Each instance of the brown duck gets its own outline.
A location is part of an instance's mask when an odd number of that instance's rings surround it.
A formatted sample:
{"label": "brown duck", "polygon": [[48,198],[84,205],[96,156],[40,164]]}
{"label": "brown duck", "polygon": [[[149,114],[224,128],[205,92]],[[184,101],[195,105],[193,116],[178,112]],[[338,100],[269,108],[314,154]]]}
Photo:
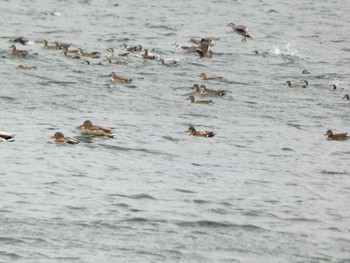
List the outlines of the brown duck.
{"label": "brown duck", "polygon": [[90,120],[86,120],[80,127],[83,135],[88,135],[101,136],[114,137],[112,130],[112,129],[96,125],[93,125],[91,121]]}
{"label": "brown duck", "polygon": [[192,126],[191,125],[187,131],[188,132],[190,136],[207,137],[214,137],[216,134],[214,132],[210,131],[196,131],[196,129]]}
{"label": "brown duck", "polygon": [[79,142],[79,140],[75,139],[76,138],[66,137],[62,134],[64,133],[58,132],[57,132],[49,139],[52,139],[53,142],[59,144],[78,144]]}
{"label": "brown duck", "polygon": [[330,140],[339,140],[337,141],[345,140],[349,138],[349,136],[347,136],[347,133],[343,133],[335,134],[330,130],[329,130],[324,134],[327,135],[327,139]]}

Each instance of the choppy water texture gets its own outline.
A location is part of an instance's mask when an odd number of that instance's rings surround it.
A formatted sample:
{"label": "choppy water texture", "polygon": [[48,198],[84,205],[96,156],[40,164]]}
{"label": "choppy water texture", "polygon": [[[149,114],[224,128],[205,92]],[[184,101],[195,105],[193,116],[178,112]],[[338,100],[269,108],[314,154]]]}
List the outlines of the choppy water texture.
{"label": "choppy water texture", "polygon": [[[1,144],[0,262],[350,262],[349,162],[350,142],[328,142],[323,134],[329,129],[338,132],[350,131],[350,103],[341,99],[349,91],[350,35],[350,6],[348,1],[267,1],[144,1],[110,1],[106,0],[66,1],[10,1],[1,2],[0,76],[1,130],[16,134],[16,142]],[[70,42],[73,48],[81,47],[87,51],[100,51],[103,57],[91,61],[100,62],[108,56],[106,48],[140,44],[166,60],[175,59],[180,63],[176,68],[166,67],[155,61],[145,61],[134,53],[119,59],[129,62],[126,66],[87,66],[78,61],[65,59],[58,50],[44,50],[39,40]],[[202,59],[175,48],[172,44],[189,45],[189,38],[220,37],[213,47],[213,59]],[[229,91],[225,97],[212,97],[214,106],[190,105],[186,98],[193,93],[192,87],[195,83]],[[82,137],[78,126],[86,119],[114,129],[117,135],[114,139]],[[30,51],[27,58],[14,58],[9,53],[9,39],[24,35],[36,44],[16,47]],[[56,130],[81,139],[81,144],[58,146],[47,142]],[[226,26],[230,22],[246,25],[253,38],[242,44],[240,36]],[[191,123],[199,130],[212,130],[218,134],[213,138],[196,138],[184,133]],[[134,80],[131,85],[113,84],[108,76],[113,71]],[[286,89],[283,84],[287,79],[299,84],[304,78],[309,81],[309,88]],[[203,83],[198,76],[201,72],[225,78],[220,81]],[[20,64],[38,66],[37,71],[21,71],[15,68]],[[302,75],[302,69],[308,69],[312,74]],[[332,83],[337,84],[337,91],[330,88]]]}

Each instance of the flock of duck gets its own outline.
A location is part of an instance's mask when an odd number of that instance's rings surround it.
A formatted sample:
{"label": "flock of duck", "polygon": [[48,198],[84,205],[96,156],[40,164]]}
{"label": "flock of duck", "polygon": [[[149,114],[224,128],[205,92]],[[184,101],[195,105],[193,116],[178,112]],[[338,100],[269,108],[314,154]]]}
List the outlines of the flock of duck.
{"label": "flock of duck", "polygon": [[[140,45],[130,46],[124,44],[120,47],[126,52],[115,54],[115,49],[111,48],[106,49],[110,55],[106,60],[106,64],[127,65],[127,61],[111,60],[110,56],[126,57],[130,53],[138,53],[144,60],[155,60],[168,67],[177,67],[178,61],[166,61],[162,58],[150,53]],[[85,52],[80,48],[74,49],[70,49],[71,44],[58,42],[54,42],[50,45],[47,40],[43,40],[43,49],[57,50],[61,51],[62,55],[68,59],[80,60],[82,58],[91,58],[96,59],[101,57],[101,53],[96,51],[92,52]],[[180,46],[183,51],[187,53],[196,53],[200,58],[212,58],[213,54],[210,48],[214,45],[214,41],[219,40],[219,38],[210,37],[199,39],[189,39],[193,45],[189,46]],[[97,136],[114,137],[113,130],[109,128],[98,125],[94,125],[90,120],[86,120],[80,127],[82,135],[91,136]],[[79,140],[72,137],[67,137],[61,132],[57,132],[50,138],[54,143],[61,144],[78,144]],[[209,89],[204,85],[194,84],[193,88],[196,93],[222,96],[226,94],[226,90],[217,90]],[[229,23],[228,25],[233,31],[242,36],[242,42],[246,42],[248,38],[252,39],[245,26]],[[197,131],[194,126],[190,126],[187,131],[190,136],[209,137],[215,137],[214,131]],[[335,134],[329,129],[325,134],[328,140],[345,140],[349,138],[346,133]],[[110,72],[110,77],[111,81],[117,83],[123,83],[127,84],[132,82],[132,80],[118,75],[114,72]],[[17,49],[16,44],[11,44],[11,56],[22,57],[26,57],[29,51]],[[6,132],[0,131],[0,142],[12,142],[16,139],[13,134]],[[190,95],[187,99],[193,104],[213,104],[213,100],[195,100],[194,96]],[[293,84],[289,80],[284,83],[288,88],[297,87],[307,88],[309,84],[305,79],[302,84]],[[11,42],[25,45],[30,41],[23,37],[18,37]],[[203,81],[218,80],[223,77],[209,77],[203,72],[200,76]],[[31,66],[19,65],[17,68],[21,70],[36,70],[37,66]],[[103,62],[93,63],[86,59],[83,63],[87,65],[103,65]],[[301,74],[309,74],[310,72],[304,69]],[[346,94],[342,99],[349,100],[349,95]],[[332,88],[336,90],[336,84],[331,84]],[[260,54],[256,50],[255,54]]]}

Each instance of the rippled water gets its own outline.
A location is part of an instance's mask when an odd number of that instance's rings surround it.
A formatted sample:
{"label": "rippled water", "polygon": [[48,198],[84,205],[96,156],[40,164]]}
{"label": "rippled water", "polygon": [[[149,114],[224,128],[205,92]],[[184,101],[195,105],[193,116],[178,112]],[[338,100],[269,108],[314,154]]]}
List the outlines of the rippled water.
{"label": "rippled water", "polygon": [[[239,1],[219,0],[207,2],[199,1],[86,1],[1,1],[0,78],[1,130],[16,134],[16,142],[1,144],[0,262],[316,262],[350,262],[349,163],[349,142],[328,142],[323,134],[329,128],[337,132],[350,131],[350,104],[341,98],[349,91],[350,33],[350,7],[347,1]],[[154,61],[144,61],[136,53],[120,59],[128,62],[127,66],[87,66],[78,61],[65,59],[58,50],[43,50],[40,40],[71,42],[73,47],[102,52],[102,58],[90,61],[100,62],[108,56],[106,48],[140,44],[160,57],[178,60],[179,66],[175,68],[165,67]],[[220,37],[213,49],[213,59],[202,59],[173,47],[174,43],[189,45],[189,38]],[[229,91],[225,97],[212,97],[214,106],[190,105],[186,98],[193,93],[192,87],[195,83]],[[83,137],[77,127],[86,119],[114,129],[117,136],[113,139]],[[16,47],[30,51],[27,58],[14,58],[9,53],[9,40],[23,35],[34,42],[30,45]],[[81,144],[58,146],[47,142],[56,130],[78,138]],[[242,44],[241,37],[225,26],[230,22],[245,24],[254,39]],[[196,138],[184,133],[191,123],[199,130],[214,130],[217,135],[213,138]],[[131,85],[113,84],[108,76],[113,71],[134,80]],[[309,80],[309,88],[286,89],[283,84],[287,80],[300,83],[304,79]],[[225,78],[220,81],[203,83],[198,76],[201,72]],[[38,66],[37,71],[20,71],[15,68],[20,64]],[[308,69],[312,74],[302,75],[302,69]],[[337,84],[337,91],[330,88],[332,83]]]}

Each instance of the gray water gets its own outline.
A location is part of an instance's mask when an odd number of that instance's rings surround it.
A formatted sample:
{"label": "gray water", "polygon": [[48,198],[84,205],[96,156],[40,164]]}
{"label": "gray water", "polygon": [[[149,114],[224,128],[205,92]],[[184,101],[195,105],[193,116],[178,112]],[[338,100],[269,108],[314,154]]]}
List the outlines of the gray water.
{"label": "gray water", "polygon": [[[330,128],[335,132],[350,132],[350,103],[341,99],[349,92],[350,38],[350,4],[347,0],[295,1],[233,1],[227,0],[205,1],[120,1],[102,0],[68,1],[12,1],[1,1],[0,76],[1,130],[16,134],[16,142],[1,144],[0,262],[350,262],[349,162],[350,142],[329,142],[323,134]],[[121,44],[142,45],[161,58],[178,60],[179,66],[175,68],[166,67],[155,61],[145,61],[136,53],[120,59],[129,63],[125,66],[105,65],[99,67],[83,65],[81,60],[67,60],[56,50],[45,50],[39,41],[43,40],[73,43],[72,49],[80,47],[87,51],[99,51],[103,56],[90,62],[99,62],[108,57],[107,48],[119,48]],[[200,59],[194,54],[188,54],[172,45],[190,45],[189,38],[220,37],[213,48],[213,59]],[[210,97],[215,105],[190,105],[186,98],[193,93],[192,87],[195,83],[229,91],[224,97]],[[94,123],[113,128],[116,135],[114,139],[83,137],[78,127],[87,118]],[[9,40],[23,35],[34,42],[29,45],[16,47],[30,51],[26,58],[11,57]],[[57,130],[81,140],[79,145],[57,145],[49,143],[49,139]],[[230,22],[246,25],[253,39],[242,44],[240,36],[226,26]],[[184,133],[192,123],[199,130],[213,130],[217,135],[213,138],[198,138]],[[130,85],[112,83],[108,76],[112,71],[134,80]],[[310,87],[288,89],[283,85],[286,80],[298,83],[307,79]],[[203,83],[198,75],[203,72],[211,76],[222,76],[223,80]],[[20,64],[38,66],[36,71],[21,71],[15,68]],[[312,74],[302,75],[302,69],[308,69]],[[337,90],[330,89],[331,84],[337,84]]]}

